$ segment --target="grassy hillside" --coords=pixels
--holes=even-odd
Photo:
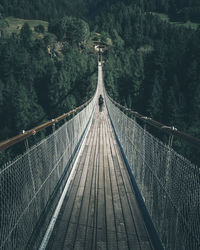
[[[200,24],[200,23],[194,23],[190,21],[188,21],[184,23],[185,22],[175,22],[171,21],[169,17],[168,16],[168,15],[162,13],[150,12],[150,13],[159,17],[161,17],[159,18],[163,21],[169,22],[169,23],[174,25],[183,26],[187,28],[197,29]]]
[[[8,34],[15,33],[19,33],[21,29],[24,24],[24,23],[28,23],[33,32],[34,36],[38,38],[39,37],[43,38],[43,34],[35,32],[33,28],[39,25],[43,25],[46,33],[48,30],[48,22],[40,20],[31,20],[21,19],[12,17],[8,17],[4,20],[6,20],[9,26],[8,27],[6,30],[7,30]]]

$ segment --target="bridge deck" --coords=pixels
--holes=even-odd
[[[76,174],[72,182],[69,190],[66,196],[53,232],[47,247],[47,249],[74,249],[81,250],[97,249],[120,250],[125,249],[144,250],[153,249],[152,245],[150,240],[139,209],[137,203],[127,170],[122,157],[121,153],[114,136],[113,131],[107,113],[105,106],[102,112],[96,109],[92,124],[86,140],[86,144],[79,159]]]

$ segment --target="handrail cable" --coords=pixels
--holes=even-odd
[[[115,101],[107,94],[107,95],[112,102],[118,107],[123,110],[135,115],[135,117],[144,122],[158,129],[160,129],[169,134],[172,135],[176,136],[192,144],[197,147],[200,147],[200,139],[194,137],[183,132],[178,130],[178,129],[173,126],[172,127],[168,126],[165,125],[157,121],[156,121],[149,117],[141,115],[141,114],[137,112],[123,106]]]
[[[70,111],[59,116],[58,117],[44,123],[31,129],[27,131],[24,131],[23,129],[23,133],[8,139],[0,143],[0,151],[4,150],[22,141],[31,136],[36,134],[36,133],[41,131],[61,121],[84,108],[85,107],[90,103],[93,98],[93,97],[80,106]]]

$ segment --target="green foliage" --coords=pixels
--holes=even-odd
[[[185,119],[184,115],[185,107],[185,102],[183,94],[181,92],[177,77],[175,75],[172,86],[168,89],[166,94],[167,94],[166,98],[167,100],[166,104],[167,110],[166,109],[167,115],[167,123],[170,125],[180,129],[183,130],[185,129]]]
[[[90,33],[89,26],[86,22],[81,19],[73,17],[67,16],[66,16],[61,19],[53,20],[49,23],[49,31],[55,34],[59,40],[66,41],[68,41],[71,45],[75,43],[76,44],[85,44],[87,41],[89,37]]]
[[[0,112],[1,112],[3,105],[3,93],[4,85],[0,79]]]
[[[148,104],[147,111],[149,112],[150,116],[156,120],[160,121],[162,118],[163,106],[162,108],[163,102],[163,90],[161,86],[160,80],[157,72],[156,71],[154,78],[152,92],[151,97],[149,101],[149,106]]]
[[[1,12],[0,15],[0,38],[4,36],[6,32],[6,30],[9,26],[8,22],[1,16]]]
[[[96,35],[96,40],[108,41],[108,36],[113,40],[104,56],[104,72],[106,88],[110,95],[119,102],[146,115],[150,116],[166,124],[175,126],[179,129],[199,137],[200,133],[199,119],[200,115],[199,105],[200,95],[199,85],[200,77],[200,29],[190,29],[191,21],[199,22],[199,9],[200,5],[198,0],[177,1],[173,0],[160,1],[150,0],[103,1],[79,0],[70,1],[56,0],[20,1],[2,0],[0,12],[4,12],[8,16],[14,15],[15,18],[0,19],[0,31],[7,32],[11,37],[2,36],[0,40],[0,117],[2,121],[0,125],[0,137],[4,138],[12,136],[20,129],[26,129],[34,123],[38,124],[44,119],[50,119],[82,103],[94,94],[96,83],[96,57],[86,49],[91,47],[93,43],[90,33],[90,28]],[[47,29],[48,22],[25,20],[30,25],[24,24],[24,20],[15,17],[49,20],[49,33],[39,34],[33,31],[34,26],[37,31],[41,31],[41,23]],[[194,152],[178,141],[174,141],[177,147],[195,162]],[[29,110],[33,114],[34,120],[29,114]],[[86,44],[89,37],[91,44]],[[27,107],[22,107],[25,102]]]
[[[118,4],[108,10],[108,14],[104,13],[104,17],[102,16],[100,27],[109,32],[112,38],[113,48],[107,51],[104,70],[105,82],[107,90],[112,97],[122,104],[153,118],[167,125],[174,126],[180,130],[198,137],[200,136],[199,116],[200,118],[199,107],[200,94],[199,92],[200,70],[199,66],[200,64],[200,35],[199,31],[194,29],[187,29],[183,26],[172,25],[168,22],[164,22],[156,15],[145,12],[139,11],[138,7],[131,5]],[[174,145],[176,149],[194,162],[199,163],[198,158],[194,156],[194,149],[176,139]],[[168,8],[164,1],[161,1],[159,9]],[[107,20],[106,15],[112,16],[110,24]],[[157,7],[149,4],[148,8],[157,9]],[[116,29],[113,29],[113,23],[117,23]]]
[[[40,33],[44,33],[45,31],[45,30],[44,26],[40,24],[40,25],[35,26],[34,29],[36,32]]]
[[[50,106],[50,115],[53,117],[59,112],[60,115],[70,108],[68,105],[68,103],[66,101],[68,95],[69,95],[71,88],[71,84],[69,76],[62,67],[61,69],[55,72],[54,73],[52,76],[48,86],[48,89],[46,90],[48,94],[48,102]]]
[[[20,37],[22,44],[23,42],[24,47],[29,47],[31,43],[32,39],[32,29],[31,31],[30,27],[28,23],[25,23],[22,27],[20,33]]]
[[[124,40],[121,38],[116,29],[114,29],[111,34],[112,39],[114,43],[113,45],[119,49],[122,50],[124,48],[125,44]]]
[[[152,1],[144,0],[144,8],[147,10],[163,13],[168,14],[173,20],[180,21],[186,21],[190,20],[196,22],[200,22],[200,2],[197,0],[190,0],[182,1],[170,0]]]
[[[44,112],[41,106],[37,104],[37,98],[34,89],[28,90],[25,86],[21,85],[16,89],[15,94],[12,100],[12,103],[14,110],[15,117],[14,115],[13,120],[16,130],[16,134],[18,131],[18,133],[24,129],[29,129],[35,125],[36,125],[36,121],[42,121],[44,117]]]
[[[37,39],[33,39],[33,33],[28,24],[24,24],[19,34],[14,34],[0,40],[0,117],[1,121],[0,126],[0,136],[1,140],[14,136],[23,130],[27,130],[70,110],[76,106],[80,105],[87,100],[93,95],[96,88],[97,64],[95,55],[90,53],[85,48],[81,48],[75,44],[65,46],[57,41],[55,35],[48,33],[44,38]],[[6,152],[1,157],[1,162],[8,160],[8,157],[13,157],[16,152],[12,150],[12,153]],[[60,46],[59,52],[62,56],[61,58],[57,55],[55,49]],[[56,53],[53,58],[47,47],[52,47],[52,53]],[[85,39],[83,33],[81,39]],[[77,44],[79,38],[76,37]]]
[[[48,22],[47,22],[40,20],[35,20],[23,19],[11,17],[6,17],[4,20],[7,22],[8,26],[6,29],[6,33],[7,31],[8,35],[12,35],[12,33],[14,33],[19,34],[23,25],[26,23],[28,23],[30,28],[33,32],[33,38],[42,38],[42,35],[35,31],[35,27],[40,26],[42,25],[44,28],[46,33],[48,26]]]

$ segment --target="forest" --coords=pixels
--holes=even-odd
[[[102,15],[101,20],[101,26],[106,32],[110,34],[113,41],[113,47],[108,50],[104,71],[107,90],[114,99],[128,107],[165,124],[169,126],[173,126],[180,130],[185,132],[198,138],[200,137],[200,72],[200,29],[186,29],[185,27],[173,25],[163,21],[158,17],[150,13],[142,12],[138,6],[127,7],[121,4],[113,6],[117,14],[117,19],[112,15],[113,9],[106,15]],[[196,156],[197,149],[184,144],[181,140],[174,140],[174,148],[186,157],[199,164],[199,160]],[[112,21],[108,24],[108,19]]]
[[[90,0],[76,0],[72,1],[66,0],[37,0],[33,1],[27,0],[1,0],[0,8],[0,12],[4,12],[8,16],[13,16],[28,19],[39,19],[48,20],[69,15],[84,18],[93,22],[93,18],[106,10],[106,8],[117,3],[122,2],[126,5],[133,3],[140,7],[143,11],[152,11],[164,13],[169,15],[172,19],[182,21],[186,21],[188,20],[196,22],[200,22],[200,4],[199,0],[159,0],[161,1],[153,0],[125,0],[121,1],[117,0],[98,0],[94,1]]]
[[[104,55],[104,79],[107,91],[118,102],[132,109],[170,126],[174,126],[180,130],[199,138],[200,133],[200,28],[187,28],[183,25],[177,25],[164,21],[153,13],[162,13],[168,15],[171,21],[182,23],[189,22],[200,23],[200,2],[196,0],[167,0],[163,1],[149,0],[120,1],[108,0],[88,1],[78,0],[71,1],[65,0],[40,0],[34,1],[26,0],[2,0],[0,6],[0,135],[1,141],[19,133],[67,111],[73,107],[79,105],[91,97],[95,90],[97,73],[96,64],[96,56],[92,49],[92,36],[97,33],[110,39],[112,43]],[[48,22],[48,30],[42,25],[38,25],[33,30],[27,22],[16,32],[8,33],[9,25],[6,18],[12,16],[16,18],[44,20]],[[178,140],[174,140],[174,148],[195,163],[199,164],[197,149],[191,147]],[[0,159],[6,159],[1,154]]]

